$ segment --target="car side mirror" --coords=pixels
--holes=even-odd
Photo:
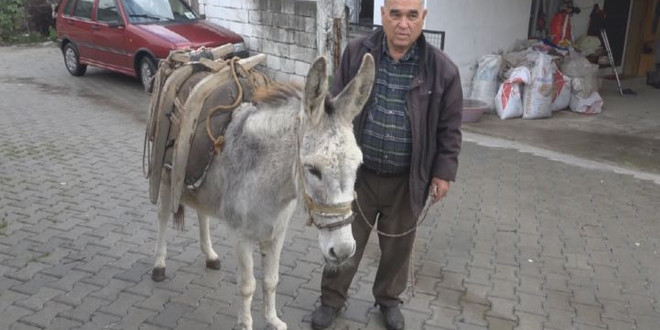
[[[206,15],[207,14],[199,14],[199,18],[203,20],[205,20],[207,18]]]
[[[124,24],[118,21],[111,21],[109,22],[108,23],[108,27],[111,28],[116,28],[123,27],[124,25]]]

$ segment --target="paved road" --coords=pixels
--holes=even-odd
[[[58,50],[51,47],[0,48],[0,329],[231,329],[236,314],[235,261],[229,234],[220,224],[213,225],[212,238],[223,263],[221,271],[206,270],[198,247],[196,223],[189,221],[184,231],[168,233],[168,280],[156,284],[149,279],[156,233],[155,209],[148,201],[147,183],[141,173],[141,150],[147,99],[136,80],[92,68],[83,78],[73,78],[65,71]],[[576,166],[509,149],[483,147],[465,142],[459,177],[446,201],[431,210],[431,218],[421,230],[415,252],[417,296],[405,295],[404,311],[409,329],[633,329],[656,330],[660,327],[660,262],[659,185],[624,175]],[[283,252],[278,300],[279,312],[291,329],[309,329],[309,316],[318,300],[322,264],[314,230],[304,226],[300,215],[292,221]],[[349,305],[333,329],[382,329],[382,321],[370,294],[379,250],[373,239],[351,290]],[[254,303],[256,329],[264,328],[260,293]]]

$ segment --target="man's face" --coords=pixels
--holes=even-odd
[[[388,39],[388,47],[397,51],[406,51],[417,39],[420,35],[422,30],[427,13],[427,10],[423,8],[423,0],[387,0],[385,5],[381,9],[383,27]]]

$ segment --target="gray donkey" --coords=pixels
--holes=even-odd
[[[288,223],[294,212],[299,198],[305,201],[311,221],[318,229],[319,244],[327,265],[338,267],[355,253],[355,244],[349,224],[354,216],[351,211],[356,173],[363,157],[354,137],[352,121],[368,100],[374,80],[375,68],[373,58],[367,54],[354,80],[335,98],[328,96],[327,60],[321,56],[312,64],[303,90],[286,85],[278,85],[256,95],[253,104],[245,103],[235,110],[225,134],[226,140],[225,148],[211,165],[203,184],[193,191],[185,187],[180,202],[197,211],[199,221],[201,248],[206,257],[208,268],[219,268],[218,256],[212,247],[209,234],[209,218],[224,219],[233,232],[238,263],[238,290],[242,299],[238,314],[238,324],[240,329],[252,329],[251,304],[256,285],[253,273],[253,244],[259,243],[262,255],[264,306],[265,318],[270,327],[280,330],[288,327],[277,316],[275,298],[278,281],[279,260]],[[171,192],[171,174],[165,169],[160,190],[159,227],[153,278],[158,281],[164,279],[166,252],[165,231],[172,214],[170,210]]]

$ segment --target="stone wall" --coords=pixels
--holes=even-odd
[[[259,68],[270,77],[282,82],[288,81],[302,83],[309,69],[310,65],[317,56],[317,29],[316,25],[317,1],[281,0],[199,0],[200,13],[204,13],[210,21],[228,28],[244,37],[247,46],[251,54],[260,53],[267,54],[267,64]]]

